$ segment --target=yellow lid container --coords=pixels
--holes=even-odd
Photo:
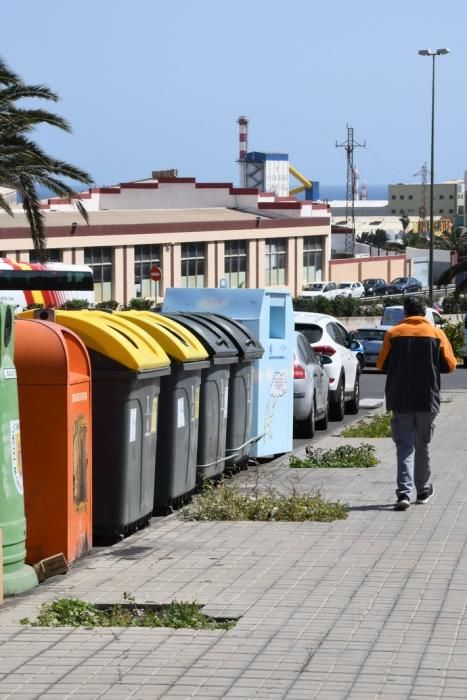
[[[166,353],[153,337],[135,324],[125,319],[109,313],[91,310],[74,311],[58,310],[45,310],[51,314],[51,320],[72,330],[82,339],[86,347],[97,352],[134,371],[141,371],[166,368],[170,366],[170,359]],[[19,318],[35,318],[35,310],[29,310],[18,315]]]
[[[113,315],[128,320],[142,329],[158,342],[168,355],[178,362],[185,362],[205,360],[209,359],[209,355],[202,344],[194,334],[181,324],[161,314],[145,311],[128,310],[130,311],[113,312]]]

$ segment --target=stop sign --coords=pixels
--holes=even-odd
[[[159,281],[161,278],[161,269],[157,266],[155,266],[150,269],[150,276],[151,280],[155,281]]]

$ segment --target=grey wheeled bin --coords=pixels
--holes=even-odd
[[[239,362],[231,366],[229,385],[229,395],[227,429],[225,470],[231,471],[241,468],[248,463],[251,445],[262,437],[251,434],[252,422],[252,395],[254,382],[256,381],[255,360],[260,359],[264,353],[264,349],[261,344],[249,329],[239,321],[217,314],[204,314],[205,318],[220,328],[231,337],[239,352]]]
[[[126,311],[115,314],[134,323],[151,336],[164,350],[171,359],[171,374],[161,378],[161,385],[159,401],[158,436],[155,463],[154,504],[154,514],[164,514],[189,500],[196,488],[196,473],[201,375],[202,369],[211,366],[208,353],[195,335],[183,325],[161,314],[147,311]]]
[[[167,316],[183,325],[193,333],[204,346],[210,357],[210,366],[202,370],[201,377],[197,461],[197,481],[201,482],[205,479],[218,478],[224,470],[226,458],[226,446],[230,371],[231,365],[238,362],[238,351],[234,343],[226,333],[216,325],[201,315],[185,313],[166,314]]]
[[[110,543],[148,524],[153,511],[158,405],[161,378],[170,372],[170,359],[158,344],[141,329],[111,314],[95,311],[57,311],[54,318],[57,322],[75,331],[87,347],[91,359],[92,377],[93,467],[93,542]]]

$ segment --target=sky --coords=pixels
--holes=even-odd
[[[451,54],[436,58],[435,182],[462,177],[467,166],[466,132],[467,0],[392,0],[384,3],[373,0],[342,1],[284,0],[81,0],[76,4],[61,0],[25,0],[3,4],[0,34],[0,55],[28,83],[44,83],[60,95],[60,103],[48,106],[72,122],[72,135],[42,126],[35,138],[48,153],[87,170],[98,187],[151,176],[151,170],[177,168],[180,177],[195,177],[199,182],[226,181],[238,185],[238,115],[249,117],[249,150],[288,152],[290,163],[310,179],[326,184],[346,186],[346,150],[334,146],[347,140],[347,125],[353,127],[355,140],[367,147],[354,150],[354,163],[363,179],[370,185],[420,181],[418,174],[424,162],[430,163],[432,58],[418,56],[418,49],[450,48]]]

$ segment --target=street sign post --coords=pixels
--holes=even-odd
[[[157,266],[155,266],[150,269],[150,279],[155,282],[160,281],[162,273],[160,268]]]

